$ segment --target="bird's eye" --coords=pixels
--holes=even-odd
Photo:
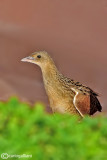
[[[37,58],[41,58],[41,55],[37,55]]]

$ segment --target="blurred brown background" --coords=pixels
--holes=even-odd
[[[47,97],[42,83],[42,78],[40,70],[37,66],[32,64],[26,63],[22,63],[20,60],[24,57],[30,54],[35,51],[41,50],[45,50],[49,52],[55,61],[61,72],[67,76],[79,81],[89,86],[94,90],[100,94],[99,98],[101,102],[103,107],[103,111],[107,111],[107,104],[106,100],[107,92],[107,0],[50,0],[0,0],[0,100],[5,100],[12,95],[17,95],[23,100],[29,101],[33,103],[37,101],[41,101],[48,105]]]

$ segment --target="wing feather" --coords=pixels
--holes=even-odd
[[[89,95],[85,95],[78,92],[76,92],[76,95],[74,97],[74,102],[73,100],[74,105],[78,111],[81,115],[83,117],[85,116],[83,115],[88,115],[90,112],[90,96]]]
[[[75,107],[81,115],[83,118],[85,114],[86,115],[92,115],[96,112],[98,111],[101,112],[102,108],[102,107],[98,99],[97,100],[97,95],[92,93],[91,91],[90,94],[85,94],[81,92],[79,92],[79,90],[72,88],[72,89],[75,93],[74,99],[73,102]]]

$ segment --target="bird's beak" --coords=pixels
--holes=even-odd
[[[32,62],[32,60],[35,60],[34,57],[28,56],[30,57],[26,57],[21,60],[21,61],[26,62]]]

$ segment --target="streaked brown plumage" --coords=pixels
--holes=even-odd
[[[49,99],[50,105],[50,106],[54,112],[67,113],[76,114],[80,116],[84,117],[84,115],[93,115],[96,111],[100,111],[101,113],[102,108],[97,98],[98,95],[92,90],[88,87],[83,85],[82,84],[71,79],[66,77],[59,72],[54,63],[52,59],[47,52],[43,51],[39,51],[34,53],[30,56],[23,59],[21,61],[33,63],[39,65],[42,71],[43,78],[45,89]]]

